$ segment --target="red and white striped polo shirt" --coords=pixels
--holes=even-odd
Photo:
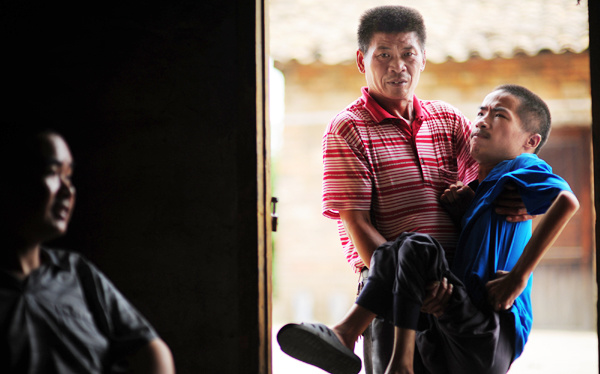
[[[383,109],[368,93],[365,86],[362,90],[362,96],[335,117],[328,126],[323,138],[323,161],[324,165],[322,210],[325,217],[338,220],[338,229],[347,260],[358,272],[364,265],[348,236],[339,217],[339,210],[370,210],[373,224],[386,240],[393,240],[401,233],[407,231],[431,234],[445,249],[448,257],[452,258],[458,236],[457,230],[438,200],[447,186],[459,180],[466,184],[477,178],[477,164],[470,156],[470,122],[455,108],[441,101],[420,101],[414,96],[415,119],[412,124],[393,116]],[[415,139],[413,131],[418,132]]]

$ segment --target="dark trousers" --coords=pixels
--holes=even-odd
[[[464,285],[450,271],[441,246],[430,236],[417,233],[404,233],[393,242],[388,242],[377,249],[372,258],[368,279],[355,303],[377,314],[377,318],[365,334],[365,367],[368,374],[379,374],[384,372],[392,352],[394,326],[417,330],[415,373],[473,373],[498,374],[507,372],[514,356],[514,322],[511,312],[496,313],[490,308],[476,306],[471,300]],[[453,293],[444,314],[438,319],[420,314],[420,308],[426,293],[426,286],[435,281],[440,281],[445,276],[454,286]]]

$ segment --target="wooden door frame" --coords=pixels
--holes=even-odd
[[[597,68],[600,66],[600,24],[591,21],[600,19],[600,3],[593,1],[588,1],[589,20],[590,62],[590,74],[592,105],[592,127],[594,184],[594,197],[600,196],[600,69]],[[600,225],[597,218],[600,211],[600,199],[594,198],[594,205],[596,216],[595,228],[596,238],[600,235]],[[600,265],[598,243],[596,239],[596,278],[597,284],[600,279],[598,275],[598,266]],[[597,321],[597,332],[600,333],[600,321]],[[598,357],[600,357],[600,343],[599,345]],[[600,317],[600,309],[597,309],[598,315]],[[600,293],[600,287],[598,289]]]
[[[257,165],[257,216],[258,240],[257,244],[258,254],[258,331],[259,345],[258,372],[262,374],[270,374],[272,370],[271,328],[272,312],[271,302],[272,288],[271,276],[272,260],[272,245],[271,241],[272,225],[270,211],[271,198],[270,151],[270,145],[268,89],[268,56],[268,45],[267,40],[268,36],[267,11],[264,0],[255,0],[255,43],[256,69],[256,143]]]

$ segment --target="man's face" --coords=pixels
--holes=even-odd
[[[35,165],[31,165],[30,177],[15,183],[24,183],[22,189],[18,192],[20,197],[16,206],[15,218],[16,230],[23,239],[34,242],[50,240],[66,233],[75,202],[75,190],[71,181],[73,160],[69,149],[65,141],[59,136],[55,134],[43,134],[39,140],[39,147],[40,157]]]
[[[369,90],[369,94],[381,103],[393,101],[411,101],[418,83],[421,72],[424,68],[426,59],[415,32],[404,32],[400,33],[374,33],[368,50],[365,55],[361,51],[357,51],[357,64],[359,69],[365,76]]]
[[[515,158],[522,153],[533,152],[531,140],[535,134],[524,130],[517,112],[520,102],[518,98],[503,91],[494,91],[487,96],[482,103],[474,123],[474,129],[471,140],[471,154],[478,163],[485,166],[493,166],[504,160]]]

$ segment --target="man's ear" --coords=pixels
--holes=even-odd
[[[424,71],[426,64],[426,51],[427,50],[423,49],[423,59],[422,63],[421,72]]]
[[[529,151],[530,150],[534,151],[538,146],[541,142],[542,138],[540,134],[534,133],[535,134],[531,134],[527,140],[526,147]]]
[[[364,55],[362,51],[359,48],[356,53],[356,60],[358,69],[363,75],[365,72],[364,59]]]

